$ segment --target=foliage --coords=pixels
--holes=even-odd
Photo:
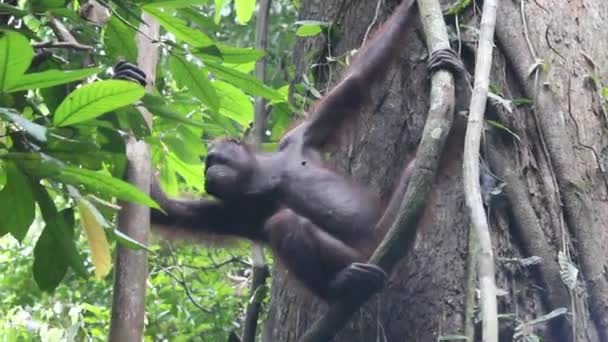
[[[10,272],[0,272],[0,335],[12,339],[37,337],[52,340],[106,339],[111,305],[110,283],[112,250],[117,242],[133,248],[146,248],[151,254],[146,330],[146,339],[155,340],[178,336],[185,340],[221,340],[239,324],[244,301],[240,288],[248,282],[246,249],[209,251],[196,247],[175,249],[166,245],[144,246],[121,233],[116,225],[117,200],[131,201],[155,207],[153,200],[121,179],[126,165],[125,132],[149,143],[163,188],[173,197],[187,191],[202,192],[205,142],[222,135],[243,136],[253,118],[253,96],[265,97],[273,108],[266,145],[286,127],[291,109],[287,102],[285,58],[293,40],[293,6],[290,1],[275,1],[272,9],[270,51],[256,51],[253,46],[255,0],[193,0],[107,1],[109,20],[93,23],[77,2],[58,0],[37,0],[13,6],[12,2],[0,4],[0,131],[0,263]],[[140,14],[146,12],[161,23],[161,57],[155,79],[156,89],[148,95],[138,83],[111,79],[111,65],[122,58],[135,63],[137,52],[135,41]],[[256,61],[265,56],[269,61],[270,80],[264,84],[251,75]],[[143,103],[154,116],[153,130],[149,128],[135,106]],[[89,279],[93,272],[99,279]]]

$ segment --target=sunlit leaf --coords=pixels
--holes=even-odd
[[[256,0],[235,0],[237,19],[241,24],[247,24],[252,17],[255,7]]]
[[[91,119],[113,110],[135,102],[145,94],[144,88],[140,85],[133,82],[118,80],[106,80],[88,84],[77,89],[68,95],[58,107],[54,117],[53,122],[56,126],[65,126],[70,125]]]
[[[223,8],[226,1],[227,0],[214,0],[215,8],[214,19],[214,21],[217,25],[221,19],[221,12]]]
[[[153,115],[161,117],[167,120],[175,121],[175,122],[193,126],[203,128],[205,127],[203,123],[186,117],[172,110],[165,104],[163,99],[160,97],[148,94],[143,97],[142,101],[145,105],[145,106]]]
[[[0,90],[5,91],[18,81],[27,70],[34,56],[34,52],[26,37],[18,33],[9,30],[0,40]]]
[[[34,198],[27,178],[15,164],[11,162],[3,163],[6,174],[6,184],[0,192],[0,236],[10,232],[17,240],[22,241],[34,219],[35,213],[35,207]]]
[[[214,87],[208,77],[208,73],[206,69],[197,66],[181,57],[173,55],[169,60],[169,67],[175,79],[179,85],[187,87],[190,91],[194,95],[212,110],[217,111],[219,104],[219,99]]]
[[[110,251],[110,247],[107,240],[105,232],[103,228],[106,224],[105,220],[99,211],[89,201],[82,197],[77,199],[81,225],[84,229],[85,233],[91,252],[91,256],[92,262],[95,268],[95,273],[96,277],[101,278],[105,277],[110,272],[112,265],[112,261]]]
[[[171,11],[163,11],[157,8],[144,6],[143,9],[152,16],[169,32],[175,35],[179,39],[184,41],[193,46],[198,47],[213,45],[214,41],[208,36],[199,30],[194,29],[188,26],[186,22],[174,16]]]
[[[153,0],[148,2],[142,7],[155,8],[153,7],[172,8],[181,8],[191,6],[193,5],[198,6],[203,5],[209,2],[209,0]]]
[[[73,70],[49,70],[37,73],[32,73],[23,75],[11,85],[7,92],[12,92],[33,89],[45,88],[68,83],[83,79],[99,72],[100,68],[87,68],[89,69]]]
[[[327,23],[319,21],[309,21],[305,20],[303,21],[297,21],[295,24],[299,27],[296,31],[296,35],[302,37],[308,37],[315,36],[322,32],[324,27],[327,26]]]
[[[253,120],[254,110],[253,104],[249,96],[248,96],[239,89],[225,82],[218,81],[215,85],[222,95],[220,102],[220,113],[230,118],[238,123],[243,127],[247,127]]]
[[[282,94],[271,88],[265,85],[253,76],[213,62],[206,62],[205,64],[214,75],[251,95],[261,96],[267,99],[275,101],[284,101],[285,99]]]
[[[152,208],[158,208],[158,205],[148,196],[136,187],[124,181],[99,172],[73,167],[63,167],[58,174],[51,176],[54,179],[68,184],[85,187],[89,191],[94,192],[98,192],[107,196],[112,196],[122,200],[128,201],[148,206]]]

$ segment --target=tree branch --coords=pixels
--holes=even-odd
[[[419,146],[412,176],[395,221],[379,246],[371,257],[370,262],[378,265],[390,272],[413,245],[417,232],[417,222],[424,208],[432,189],[433,180],[438,167],[443,149],[453,122],[454,98],[454,81],[452,75],[446,71],[438,71],[432,75],[432,85],[430,97],[430,107],[421,142]],[[352,314],[374,294],[371,293],[359,293],[357,297],[338,302],[332,305],[327,313],[316,322],[304,335],[299,341],[303,342],[311,342],[328,341],[346,324]],[[417,0],[429,52],[449,48],[449,41],[446,27],[438,0]]]
[[[35,48],[66,48],[70,49],[86,51],[90,51],[94,49],[92,46],[81,44],[77,42],[54,42],[50,41],[48,42],[42,42],[33,44],[31,45]]]
[[[111,323],[109,341],[141,341],[143,337],[143,332],[145,313],[145,294],[148,262],[147,257],[147,252],[143,250],[138,251],[119,245],[117,249],[114,288]],[[159,37],[159,26],[152,17],[145,14],[141,18],[147,25],[142,24],[141,30],[147,34],[137,34],[138,57],[137,64],[147,75],[147,91],[152,92],[155,87],[154,82],[158,57],[158,48],[154,41]],[[126,176],[127,180],[145,193],[149,193],[151,171],[150,154],[147,144],[143,141],[138,141],[131,135],[127,142],[127,156],[128,160]],[[125,201],[118,216],[118,225],[124,233],[143,244],[148,244],[150,221],[150,208]],[[146,122],[151,126],[152,116],[145,108],[141,107],[139,109]]]
[[[254,243],[252,247],[253,272],[249,304],[248,302],[244,324],[242,342],[254,342],[256,335],[257,325],[259,314],[262,304],[263,296],[259,295],[259,291],[261,290],[270,274],[264,258],[263,246],[258,243]],[[255,45],[256,49],[265,51],[267,47],[267,42],[269,22],[269,15],[271,0],[260,0],[258,6],[258,11],[256,27]],[[267,118],[266,111],[266,101],[260,97],[255,98],[255,116],[252,130],[249,138],[251,143],[258,149],[263,141]],[[266,57],[263,57],[256,62],[255,74],[260,81],[265,82],[266,66]]]
[[[463,162],[463,175],[465,198],[471,221],[478,240],[478,249],[477,272],[479,281],[482,327],[482,341],[498,342],[498,322],[495,277],[495,266],[490,233],[486,214],[483,205],[479,179],[479,152],[489,85],[489,78],[491,69],[496,11],[497,5],[496,0],[484,0],[480,26],[479,43],[476,59],[474,86],[470,106],[465,139]]]

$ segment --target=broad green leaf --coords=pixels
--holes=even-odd
[[[41,153],[28,153],[10,152],[2,155],[5,160],[10,160],[16,163],[26,174],[40,178],[47,178],[59,174],[60,170],[62,166],[60,162]]]
[[[148,94],[143,97],[142,101],[147,109],[154,115],[160,117],[164,119],[169,120],[188,125],[201,128],[205,127],[204,123],[188,118],[173,111],[165,104],[163,99],[160,97]]]
[[[297,21],[295,24],[299,26],[296,32],[296,35],[302,37],[308,37],[315,36],[322,32],[323,28],[327,26],[327,23],[318,21],[309,21],[305,20],[303,21]]]
[[[0,40],[0,92],[9,89],[13,84],[19,80],[28,68],[33,58],[34,52],[26,37],[18,33],[9,30]]]
[[[33,12],[43,12],[49,9],[58,8],[64,7],[65,5],[66,0],[31,0],[29,3],[30,7]]]
[[[214,75],[251,95],[260,96],[273,101],[286,101],[285,97],[280,93],[273,89],[265,85],[256,78],[251,75],[243,73],[219,64],[211,62],[206,62],[205,65]]]
[[[208,36],[199,30],[194,29],[188,26],[186,22],[174,16],[171,11],[163,11],[157,8],[149,7],[144,7],[143,9],[152,16],[169,32],[175,35],[178,39],[182,40],[195,47],[201,47],[215,44],[214,41]]]
[[[147,137],[151,134],[150,128],[139,110],[133,106],[127,106],[122,108],[115,111],[115,113],[122,129],[131,131],[138,141]]]
[[[241,48],[218,44],[214,46],[219,54],[215,53],[215,50],[211,50],[210,47],[204,47],[196,50],[195,55],[206,61],[210,61],[223,62],[231,64],[242,64],[254,62],[265,56],[267,52],[251,48]]]
[[[113,60],[125,59],[132,62],[136,60],[137,56],[137,49],[135,39],[135,31],[115,16],[112,16],[106,26],[104,33],[103,40],[105,49],[109,57]]]
[[[13,83],[7,91],[8,93],[17,91],[34,89],[45,88],[68,83],[83,79],[99,72],[100,68],[87,68],[89,69],[71,70],[49,70],[37,73],[25,74]]]
[[[107,224],[101,213],[97,209],[95,206],[83,197],[77,199],[81,225],[84,229],[85,233],[91,252],[91,257],[95,270],[96,277],[101,278],[105,277],[110,272],[112,265],[112,261],[110,251],[110,247],[103,227]]]
[[[45,188],[37,182],[30,182],[35,197],[41,212],[43,218],[45,222],[45,230],[49,230],[52,238],[53,250],[53,258],[63,258],[71,268],[79,275],[83,277],[87,277],[87,272],[84,266],[83,258],[79,254],[74,242],[73,233],[73,224],[74,226],[73,213],[70,211],[58,212],[53,200]]]
[[[188,164],[201,165],[201,157],[205,149],[200,138],[202,134],[201,130],[195,130],[198,132],[193,132],[189,127],[181,126],[176,128],[174,134],[165,134],[162,139],[164,143],[168,146],[170,151],[174,152],[182,161]]]
[[[248,96],[239,89],[227,83],[218,80],[215,84],[216,88],[221,94],[220,107],[220,114],[225,115],[238,123],[243,127],[247,127],[252,120],[253,122],[254,110],[253,104],[250,97]]]
[[[69,266],[68,254],[62,253],[59,249],[62,242],[70,246],[69,249],[77,255],[76,259],[80,259],[73,244],[73,234],[74,228],[73,211],[70,209],[63,211],[56,216],[54,220],[47,221],[44,229],[38,240],[34,249],[34,255],[33,272],[34,278],[39,288],[44,291],[52,291],[59,285],[66,274]],[[68,233],[62,237],[61,232]]]
[[[28,120],[13,109],[11,108],[4,108],[0,107],[0,115],[6,119],[16,124],[25,130],[29,135],[33,137],[37,140],[41,142],[46,142],[47,140],[46,133],[47,135],[47,129],[46,127],[32,122]]]
[[[169,60],[169,67],[175,79],[179,85],[187,87],[194,96],[195,96],[208,107],[214,111],[217,111],[219,104],[219,99],[214,87],[208,77],[207,69],[199,67],[179,56],[172,55]]]
[[[59,106],[54,116],[53,123],[57,126],[66,126],[92,119],[105,113],[133,103],[141,98],[145,93],[144,88],[140,85],[133,82],[118,80],[106,80],[85,85],[70,93]]]
[[[7,181],[5,186],[0,192],[0,230],[0,236],[10,232],[17,240],[22,241],[34,219],[35,215],[35,205],[28,179],[14,163],[5,161],[4,165],[6,172]]]
[[[182,161],[175,153],[169,152],[167,155],[167,163],[169,164],[169,168],[181,176],[181,177],[186,183],[189,186],[199,190],[203,190],[204,179],[203,166],[200,164],[188,164]]]
[[[198,6],[203,5],[209,2],[209,0],[153,0],[146,3],[142,8],[155,8],[159,7],[164,8],[182,8],[192,6]]]
[[[235,0],[237,19],[242,25],[247,24],[250,20],[253,14],[255,7],[255,0]]]
[[[219,26],[208,15],[200,13],[199,11],[189,7],[190,8],[182,8],[177,11],[180,16],[181,17],[187,20],[191,23],[197,26],[202,29],[211,31],[215,32],[220,30]]]
[[[20,18],[27,15],[29,13],[26,11],[22,10],[18,7],[9,5],[5,3],[0,3],[0,13],[5,14],[9,14],[16,17]]]
[[[66,166],[60,170],[59,174],[53,175],[52,178],[65,183],[84,187],[91,192],[98,192],[105,195],[115,197],[119,199],[136,203],[148,206],[152,208],[158,208],[158,205],[150,198],[135,186],[121,180],[102,173],[79,168]]]

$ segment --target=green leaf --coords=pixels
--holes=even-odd
[[[219,64],[211,62],[206,62],[205,65],[214,75],[251,95],[260,96],[273,101],[287,101],[281,93],[265,85],[253,76]]]
[[[49,230],[52,240],[53,246],[51,258],[62,259],[79,275],[83,277],[87,277],[87,272],[84,266],[84,262],[75,245],[73,234],[74,219],[71,210],[59,213],[51,197],[45,188],[37,182],[30,182],[35,197],[46,225],[45,230]]]
[[[193,24],[204,30],[219,31],[220,28],[215,23],[212,18],[205,14],[201,14],[199,11],[192,8],[182,8],[177,11],[180,16],[181,17],[187,20]]]
[[[173,111],[166,105],[164,101],[161,97],[147,94],[143,97],[142,101],[147,109],[154,115],[162,118],[168,120],[196,127],[203,128],[205,127],[204,123],[188,118],[177,113]]]
[[[0,236],[10,232],[18,241],[22,241],[34,219],[35,215],[35,205],[34,200],[29,183],[27,178],[15,164],[11,162],[5,162],[4,165],[6,172],[7,181],[5,186],[0,192],[0,230]]]
[[[305,20],[301,21],[297,21],[295,24],[299,26],[296,32],[296,35],[302,37],[308,37],[315,36],[322,32],[324,27],[328,27],[328,23],[319,21]]]
[[[1,116],[23,128],[29,135],[33,137],[37,140],[41,142],[46,142],[47,140],[46,133],[47,135],[47,129],[46,127],[32,122],[28,120],[21,115],[12,108],[4,108],[0,107],[0,116]]]
[[[220,108],[220,114],[224,115],[239,123],[242,127],[246,127],[253,121],[254,111],[254,107],[250,97],[248,96],[239,89],[227,83],[218,80],[215,84],[217,89],[221,93]]]
[[[103,38],[105,49],[109,57],[113,60],[117,60],[124,59],[128,61],[135,61],[137,57],[137,49],[135,41],[135,31],[129,27],[121,20],[114,16],[112,16],[106,26]]]
[[[29,5],[30,5],[31,10],[34,12],[43,12],[49,9],[56,8],[60,8],[65,6],[65,0],[31,0]]]
[[[26,37],[18,33],[9,30],[0,40],[0,91],[5,91],[11,87],[25,72],[28,68],[33,58],[34,52]]]
[[[6,184],[7,179],[7,175],[6,168],[3,161],[1,159],[0,162],[0,190],[2,190]],[[1,232],[0,235],[2,235]],[[1,230],[1,226],[0,228]]]
[[[68,83],[83,79],[99,72],[100,68],[87,68],[89,69],[71,70],[49,70],[37,73],[25,74],[19,80],[15,81],[7,91],[7,92],[11,92],[34,89],[45,88]]]
[[[209,0],[154,0],[146,3],[142,8],[156,8],[160,7],[165,8],[182,8],[192,6],[198,6],[203,5],[209,2]]]
[[[0,3],[0,13],[4,14],[8,14],[19,18],[26,16],[29,12],[22,10],[18,7],[9,5],[5,3]]]
[[[217,25],[221,19],[221,12],[223,8],[226,1],[227,0],[214,0],[215,8],[214,19],[214,21]]]
[[[44,229],[38,240],[34,249],[34,257],[33,272],[34,278],[39,288],[44,291],[52,291],[59,285],[66,274],[69,266],[67,255],[58,255],[58,247],[61,243],[61,240],[70,240],[63,243],[70,245],[74,245],[68,241],[73,241],[74,222],[73,217],[73,211],[71,209],[63,211],[57,215],[55,221],[47,221]],[[70,233],[67,236],[61,236],[61,231]],[[72,252],[77,254],[75,245]]]
[[[154,208],[159,208],[157,204],[148,196],[136,187],[128,183],[121,180],[99,172],[73,167],[65,167],[60,170],[59,174],[52,175],[51,178],[55,179],[64,183],[85,187],[90,192],[98,192],[105,195],[115,197],[119,199],[145,205]]]
[[[190,128],[183,126],[175,128],[175,134],[165,134],[162,138],[163,142],[168,146],[169,150],[173,152],[184,162],[188,164],[201,165],[201,156],[204,152],[205,148],[200,137],[202,133],[200,129],[193,132]]]
[[[267,52],[251,48],[241,48],[218,44],[214,46],[215,50],[211,50],[210,47],[206,47],[200,48],[195,51],[195,55],[206,61],[210,61],[223,62],[233,64],[244,64],[254,62],[265,56]]]
[[[175,35],[178,39],[182,40],[195,47],[201,47],[215,44],[214,41],[208,36],[199,30],[194,29],[188,26],[186,22],[174,16],[171,11],[162,11],[157,8],[143,6],[143,9],[152,16],[169,32]]]
[[[205,68],[201,68],[187,61],[183,58],[178,56],[172,55],[169,60],[169,67],[175,79],[179,85],[187,87],[194,96],[195,96],[208,107],[214,111],[217,111],[219,104],[219,99],[214,87],[208,77],[208,73]]]
[[[152,252],[147,246],[139,242],[118,230],[119,229],[116,229],[112,231],[114,236],[119,243],[131,249],[136,250],[145,250],[149,252]]]
[[[54,116],[53,123],[57,126],[66,126],[92,119],[105,113],[133,103],[141,98],[145,93],[144,88],[140,85],[129,81],[115,80],[106,80],[85,85],[70,93],[59,106]]]
[[[250,20],[253,14],[255,7],[255,0],[235,0],[237,19],[242,25],[247,24]]]

